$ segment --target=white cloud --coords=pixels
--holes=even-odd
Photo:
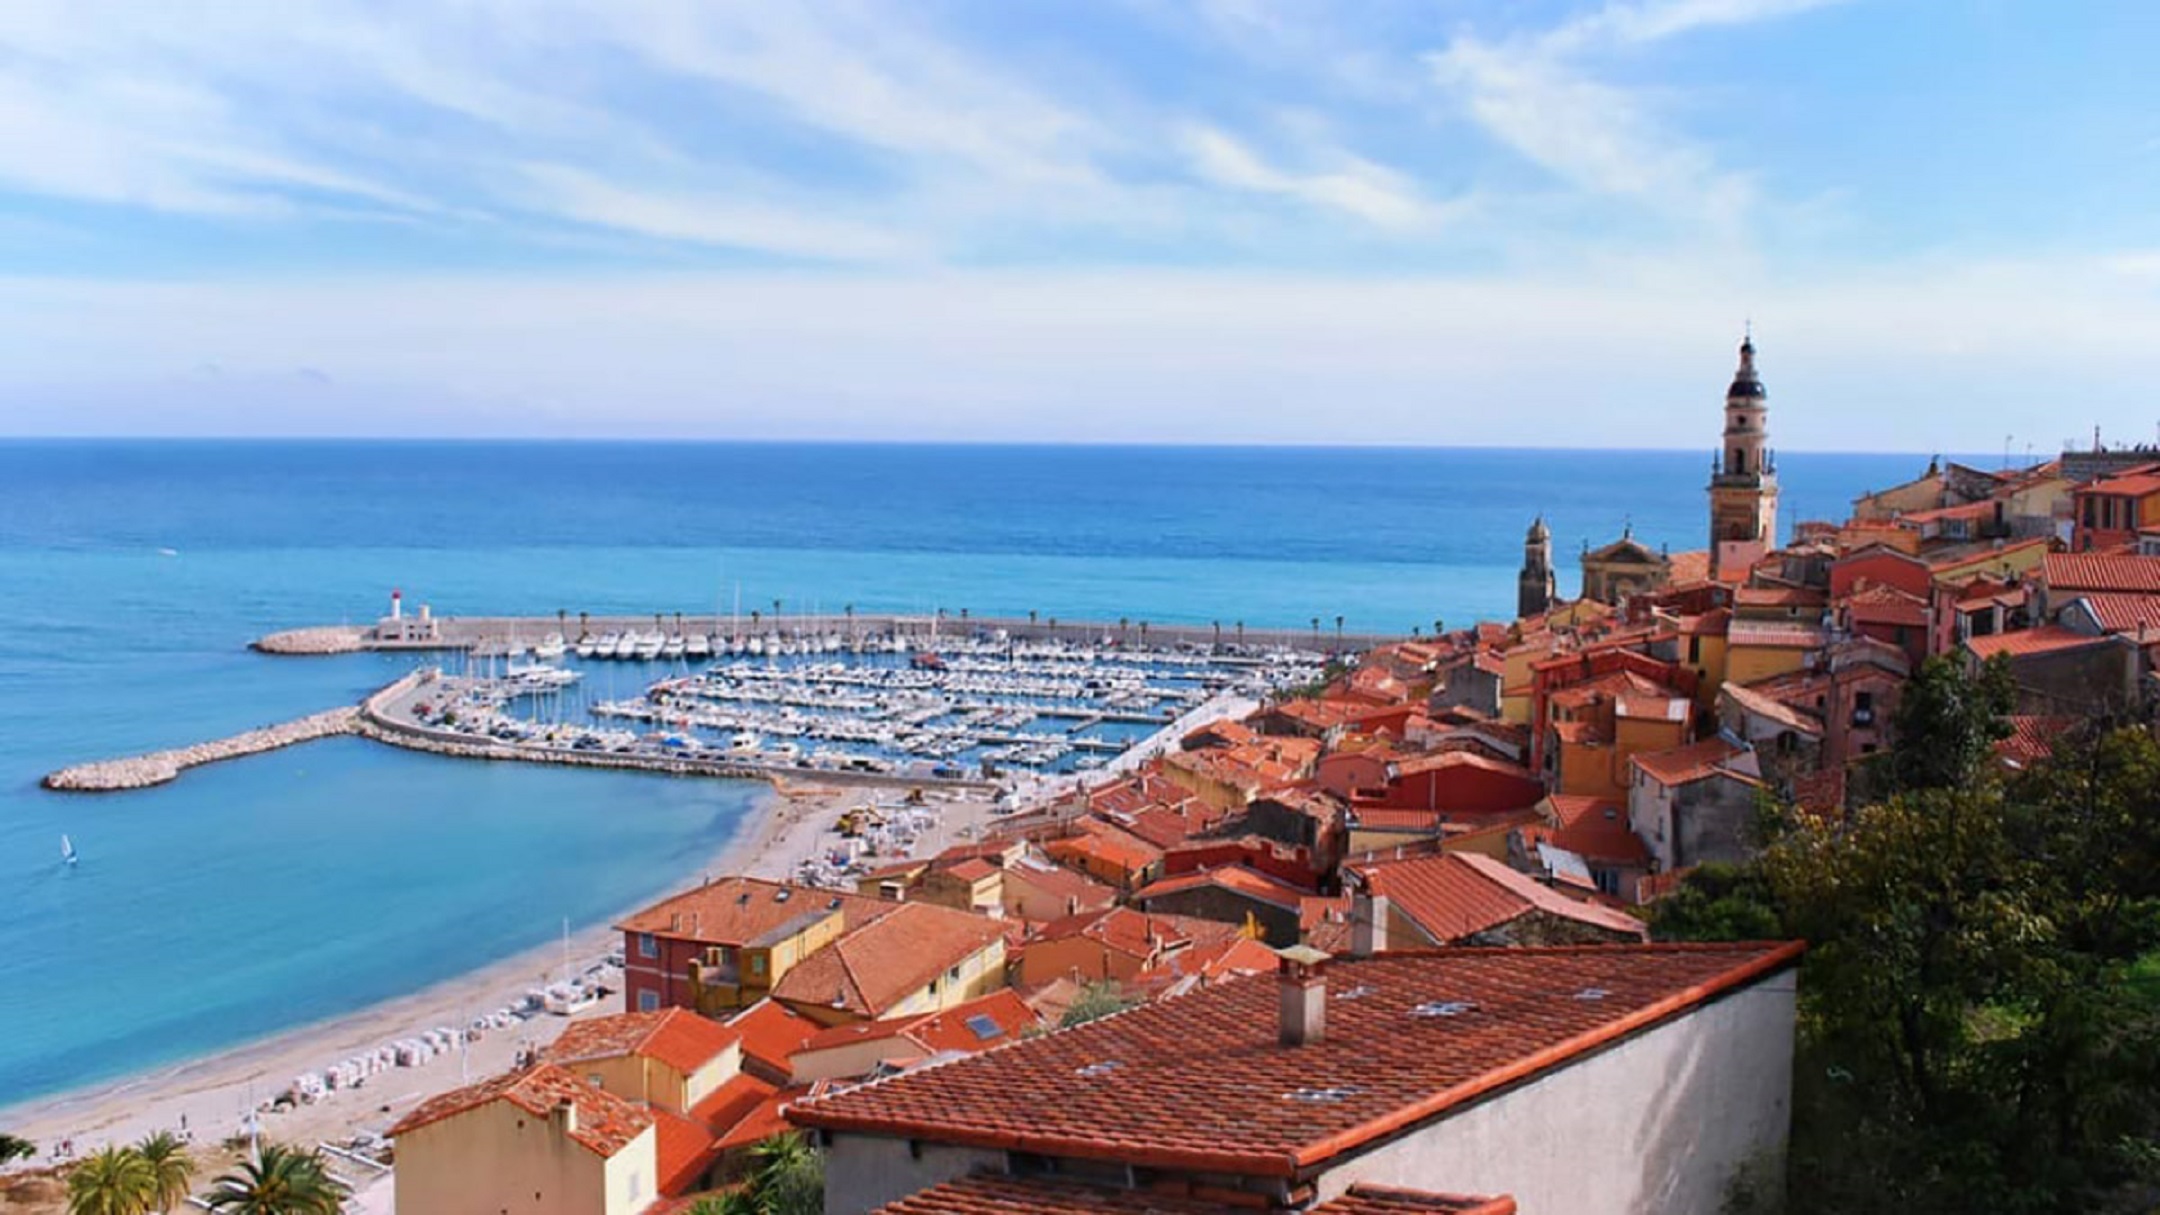
[[[581,171],[557,165],[529,165],[521,172],[530,189],[519,192],[528,204],[551,215],[597,226],[671,240],[800,256],[814,260],[885,261],[918,258],[926,251],[908,236],[872,225],[821,216],[808,209],[754,204],[726,194],[681,194],[621,187]]]
[[[1346,153],[1332,153],[1333,167],[1325,171],[1298,173],[1272,166],[1250,147],[1220,129],[1195,124],[1182,132],[1180,140],[1203,179],[1236,189],[1295,198],[1313,206],[1348,215],[1383,228],[1409,229],[1441,219],[1443,212],[1426,201],[1414,183],[1403,174]]]

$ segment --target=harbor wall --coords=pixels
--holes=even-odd
[[[1239,628],[1236,622],[1066,621],[1051,617],[981,617],[952,614],[838,614],[766,616],[669,613],[586,615],[571,613],[559,617],[439,616],[431,620],[432,636],[419,639],[378,640],[374,629],[357,626],[315,626],[271,634],[250,643],[259,652],[284,655],[329,654],[359,651],[491,650],[516,642],[529,646],[556,632],[573,645],[582,637],[629,631],[725,637],[837,635],[845,637],[896,636],[925,640],[941,637],[965,638],[981,630],[1001,630],[1020,640],[1057,640],[1077,644],[1099,643],[1107,637],[1123,645],[1159,647],[1210,644],[1317,650],[1360,651],[1405,639],[1402,635],[1336,631],[1332,619],[1323,619],[1318,628]]]
[[[63,768],[45,776],[42,783],[49,789],[73,792],[117,791],[147,787],[172,781],[186,768],[260,753],[322,738],[353,733],[358,729],[359,709],[347,706],[217,740],[142,755]]]

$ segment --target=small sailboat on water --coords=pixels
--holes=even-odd
[[[62,858],[65,865],[72,867],[78,864],[78,857],[76,849],[68,835],[63,832],[60,845]]]

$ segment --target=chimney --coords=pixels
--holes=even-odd
[[[1353,898],[1351,913],[1352,919],[1352,957],[1367,958],[1388,949],[1388,920],[1390,913],[1390,901],[1388,896],[1369,893],[1369,887],[1359,891]]]
[[[550,1111],[550,1123],[556,1132],[567,1137],[576,1134],[578,1127],[577,1111],[574,1099],[566,1096],[558,1100]]]
[[[1307,945],[1297,945],[1278,951],[1280,1043],[1287,1048],[1320,1043],[1325,1037],[1326,991],[1323,969],[1330,955]]]

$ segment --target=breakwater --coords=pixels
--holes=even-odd
[[[530,646],[553,634],[574,645],[581,639],[625,632],[697,635],[713,639],[763,637],[836,637],[853,641],[886,636],[933,643],[939,637],[965,638],[984,632],[1001,632],[1016,640],[1092,645],[1108,640],[1122,646],[1166,648],[1199,645],[1359,652],[1403,639],[1401,634],[1348,631],[1336,618],[1317,618],[1304,628],[1258,628],[1236,620],[1164,622],[1125,618],[1114,621],[1076,621],[1047,616],[989,617],[950,612],[922,614],[857,613],[781,614],[753,610],[737,614],[650,613],[633,615],[566,612],[548,616],[408,616],[387,630],[379,626],[312,626],[269,634],[249,644],[260,653],[283,655],[337,654],[358,651],[471,651],[485,653]]]
[[[220,739],[176,749],[64,768],[48,774],[41,782],[49,789],[74,792],[116,791],[142,788],[169,782],[189,767],[251,755],[322,738],[353,733],[359,728],[360,709],[346,706]]]

